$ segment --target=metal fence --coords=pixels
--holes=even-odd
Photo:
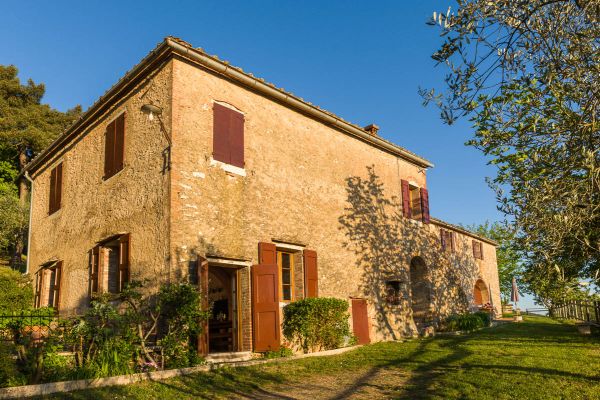
[[[600,324],[600,301],[569,301],[563,305],[553,308],[551,315],[552,317],[557,318],[572,319],[596,324]]]
[[[53,331],[60,329],[60,322],[57,316],[46,313],[17,313],[13,314],[8,314],[0,315],[0,340],[7,341],[14,341],[18,339],[14,336],[24,337],[26,336],[36,340],[40,340],[46,337]]]

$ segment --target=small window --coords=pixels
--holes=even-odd
[[[62,184],[63,166],[62,162],[52,169],[50,174],[49,191],[49,214],[52,214],[57,211],[61,208],[62,188]]]
[[[60,301],[60,292],[62,269],[62,262],[58,261],[44,266],[37,272],[36,277],[35,306],[36,308],[43,307],[52,307],[58,310]]]
[[[478,259],[483,260],[483,247],[481,242],[474,240],[472,242],[473,251],[473,255],[475,259]]]
[[[240,168],[244,168],[244,114],[218,103],[214,103],[213,114],[213,156],[214,160],[235,166]]]
[[[440,230],[441,244],[442,250],[450,252],[454,252],[455,250],[455,236],[453,232],[443,229]]]
[[[400,286],[400,281],[396,280],[392,280],[390,281],[386,281],[385,286],[386,284],[386,302],[389,304],[396,305],[400,304],[402,299]]]
[[[280,294],[280,298],[284,301],[291,301],[293,297],[293,268],[294,270],[293,254],[289,252],[277,251],[277,260],[279,268],[280,276],[281,289]]]
[[[105,136],[105,154],[104,175],[104,179],[108,179],[123,169],[124,159],[125,113],[123,113],[109,124],[106,129]]]
[[[121,292],[129,281],[129,235],[122,235],[104,242],[98,245],[91,250],[90,255],[90,293],[94,294],[103,293],[108,293],[117,294]]]
[[[413,219],[420,220],[422,219],[421,200],[420,192],[420,188],[412,186],[410,186],[410,196],[411,218]]]

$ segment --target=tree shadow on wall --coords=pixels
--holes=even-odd
[[[345,247],[356,254],[356,265],[361,272],[361,292],[374,307],[378,332],[388,339],[396,340],[404,336],[414,336],[417,332],[413,319],[410,269],[411,262],[418,256],[425,262],[426,270],[424,281],[412,290],[426,290],[425,296],[429,302],[426,318],[429,325],[435,325],[443,318],[450,314],[465,311],[472,302],[472,286],[478,277],[478,269],[473,258],[465,254],[444,252],[441,248],[438,231],[428,224],[406,218],[402,214],[402,203],[396,195],[388,196],[383,183],[375,171],[374,166],[367,166],[367,177],[352,176],[346,179],[347,200],[348,204],[339,220],[346,237]],[[399,292],[395,298],[390,298],[390,286],[385,283],[398,282]]]

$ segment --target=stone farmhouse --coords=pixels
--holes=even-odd
[[[378,136],[376,124],[362,128],[347,121],[221,60],[177,38],[167,37],[84,113],[82,117],[26,167],[26,177],[32,181],[32,193],[28,272],[35,276],[36,306],[53,306],[64,316],[83,312],[94,293],[118,293],[130,280],[148,280],[153,291],[162,283],[188,281],[198,285],[213,307],[208,333],[199,345],[204,352],[261,351],[278,348],[282,339],[280,329],[283,306],[304,297],[324,296],[347,299],[353,329],[360,343],[410,336],[453,312],[475,309],[489,302],[498,313],[500,302],[495,242],[430,216],[426,172],[432,163]]]

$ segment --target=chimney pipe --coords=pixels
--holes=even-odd
[[[375,124],[370,124],[366,126],[363,129],[373,136],[377,136],[377,133],[380,127]]]

